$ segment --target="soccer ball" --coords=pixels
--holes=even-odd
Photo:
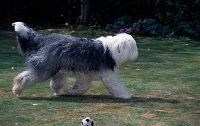
[[[82,126],[94,126],[94,122],[92,118],[88,117],[87,117],[83,119],[81,125]]]

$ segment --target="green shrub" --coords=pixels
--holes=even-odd
[[[116,32],[119,32],[121,28],[122,29],[129,28],[131,27],[133,23],[132,24],[132,20],[131,16],[126,16],[128,15],[121,17],[115,20],[113,24],[106,24],[106,28],[104,29],[108,30],[112,30]]]
[[[176,25],[170,25],[164,26],[163,30],[162,32],[164,38],[164,36],[167,37],[171,36],[169,35],[171,31],[174,31],[174,35],[177,37],[186,38],[190,38],[187,40],[192,40],[190,39],[196,40],[200,40],[200,28],[198,27],[196,27],[195,23],[191,22],[182,21]]]
[[[143,19],[145,20],[140,20],[136,23],[133,24],[133,26],[134,32],[140,35],[150,36],[154,36],[157,37],[162,35],[163,25],[159,23],[157,23],[155,19]]]
[[[198,40],[200,39],[199,36],[200,38],[198,31],[198,27],[196,30],[195,28],[195,24],[191,22],[189,22],[181,21],[178,26],[177,29],[177,34],[180,36],[184,36],[189,37],[193,39]]]

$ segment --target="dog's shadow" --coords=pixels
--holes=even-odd
[[[135,103],[144,103],[148,102],[159,103],[167,103],[174,104],[179,103],[179,101],[174,99],[161,98],[151,97],[153,98],[145,97],[133,97],[129,99],[125,99],[113,98],[112,96],[108,95],[81,95],[79,96],[61,96],[43,97],[19,97],[20,100],[43,100],[47,101],[64,102],[69,102],[86,103],[126,103],[130,102]]]

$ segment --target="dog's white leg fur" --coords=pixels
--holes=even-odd
[[[12,92],[18,96],[20,95],[25,88],[31,84],[35,83],[36,81],[37,83],[37,79],[34,75],[33,73],[32,75],[30,71],[23,71],[23,72],[17,75],[14,79],[14,85],[12,89]]]
[[[68,95],[68,85],[65,78],[66,78],[66,72],[62,71],[58,71],[60,72],[56,73],[56,75],[54,75],[51,79],[50,83],[50,87],[55,91],[55,95]]]
[[[121,98],[126,99],[131,98],[131,96],[128,91],[126,85],[124,83],[120,82],[119,77],[119,73],[117,69],[115,69],[113,73],[113,71],[106,71],[102,74],[101,75],[101,79],[103,82],[105,86],[109,92],[109,93],[113,95],[114,98]]]
[[[93,77],[90,76],[90,75],[83,73],[78,72],[74,72],[75,77],[76,81],[74,86],[70,89],[68,91],[69,95],[80,95],[85,93],[90,88],[91,82],[93,78]]]

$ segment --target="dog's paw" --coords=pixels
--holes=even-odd
[[[20,88],[20,83],[22,80],[22,78],[18,79],[20,78],[16,78],[15,77],[14,82],[12,90],[13,93],[18,96],[22,93],[22,90]]]
[[[68,93],[54,93],[55,96],[63,96],[68,95]]]
[[[87,92],[87,89],[82,89],[78,88],[80,89],[74,88],[76,89],[72,88],[69,88],[68,90],[68,94],[71,95],[82,95]]]
[[[129,94],[124,94],[122,95],[113,95],[113,98],[117,98],[126,99],[130,99],[131,97],[131,95]]]
[[[21,91],[19,85],[14,85],[12,89],[12,91],[15,95],[19,96],[22,92],[22,89]]]
[[[64,89],[58,89],[60,90],[56,90],[54,94],[54,95],[59,96],[68,95],[68,91]]]

